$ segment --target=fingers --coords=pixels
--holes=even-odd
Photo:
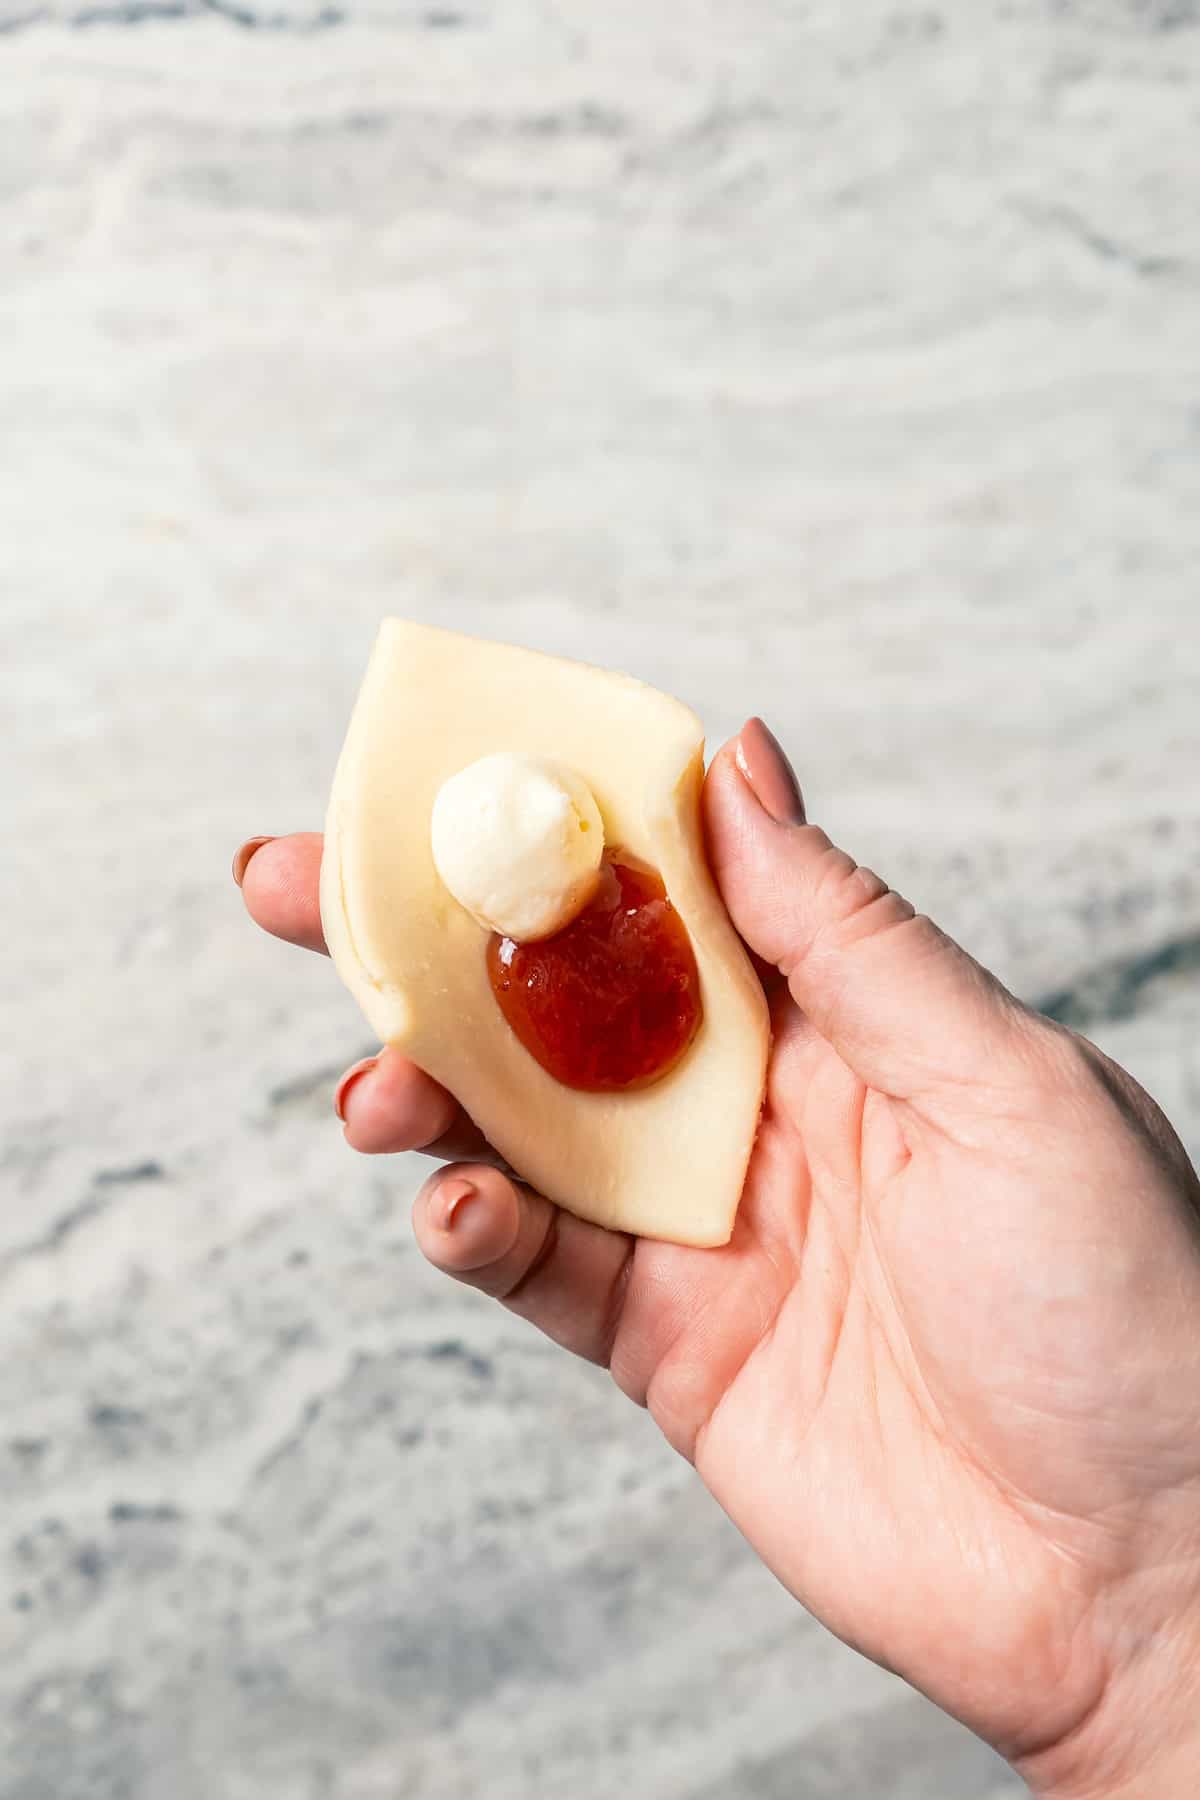
[[[859,1077],[884,1092],[905,1099],[979,1071],[998,1078],[1021,1061],[1018,1026],[1025,1014],[995,979],[874,873],[859,866],[818,828],[805,823],[798,785],[775,741],[760,721],[753,720],[716,756],[704,783],[704,820],[712,867],[734,924],[753,952],[784,973],[795,1002]]]
[[[447,1090],[422,1071],[398,1050],[387,1048],[357,1064],[343,1075],[334,1098],[334,1107],[344,1124],[346,1139],[354,1149],[366,1154],[388,1154],[417,1149],[448,1158],[496,1159],[482,1134]]]
[[[631,1239],[575,1219],[482,1159],[495,1156],[472,1121],[445,1090],[395,1050],[388,1049],[347,1071],[334,1098],[352,1147],[370,1154],[419,1149],[462,1160],[431,1178],[418,1195],[413,1220],[420,1248],[434,1266],[498,1299],[570,1351],[607,1365],[633,1247]]]
[[[234,874],[251,917],[265,930],[287,942],[327,954],[320,916],[319,895],[322,837],[320,833],[301,833],[277,838],[253,839],[241,847],[234,859]]]
[[[396,1050],[387,1049],[346,1071],[335,1096],[335,1106],[352,1147],[367,1154],[383,1154],[416,1149],[447,1158],[475,1157],[498,1160],[478,1129],[448,1092]],[[274,838],[252,838],[235,854],[233,870],[252,918],[267,931],[288,942],[325,953],[318,892],[323,838],[317,832]]]
[[[414,1207],[414,1229],[420,1249],[435,1267],[498,1299],[568,1350],[607,1366],[632,1264],[633,1239],[575,1218],[494,1168],[463,1162],[437,1173],[422,1188]]]

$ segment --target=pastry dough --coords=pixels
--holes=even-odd
[[[718,1245],[730,1235],[760,1109],[769,1034],[765,996],[715,889],[704,854],[699,815],[704,739],[698,718],[681,703],[627,676],[418,624],[388,619],[379,632],[338,765],[328,811],[321,883],[322,922],[333,960],[376,1032],[452,1091],[508,1163],[546,1197],[605,1227],[696,1245]],[[432,804],[446,778],[478,758],[502,750],[552,757],[578,771],[597,799],[608,844],[625,848],[656,868],[691,937],[700,973],[704,1017],[696,1039],[680,1063],[656,1084],[623,1093],[586,1093],[561,1085],[535,1062],[510,1030],[491,990],[485,963],[487,932],[447,893],[434,866],[429,840]]]

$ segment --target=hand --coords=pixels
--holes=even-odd
[[[901,1674],[995,1745],[1041,1794],[1081,1800],[1190,1796],[1200,1788],[1200,1184],[1172,1130],[1142,1089],[1087,1042],[1028,1011],[924,917],[805,822],[796,780],[765,727],[755,720],[714,759],[703,794],[710,859],[733,921],[763,967],[775,1031],[764,1114],[731,1242],[715,1251],[628,1240],[565,1214],[505,1175],[453,1098],[393,1050],[357,1068],[338,1091],[348,1141],[364,1152],[427,1148],[458,1161],[426,1182],[414,1208],[417,1239],[433,1264],[496,1297],[570,1349],[608,1366],[617,1384],[649,1411],[788,1589],[849,1644]],[[274,934],[319,950],[319,837],[270,840],[242,870],[250,913]]]

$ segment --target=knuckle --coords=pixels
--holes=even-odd
[[[827,856],[817,889],[818,926],[813,940],[840,948],[913,920],[916,916],[913,906],[872,869],[858,863],[844,851],[832,848]]]
[[[846,904],[848,895],[853,904],[853,884],[860,867],[847,852],[836,846],[830,846],[823,856],[816,891],[816,899],[822,913],[832,914]]]
[[[1099,1091],[1103,1059],[1096,1047],[1071,1028],[1038,1012],[1020,1002],[1014,1001],[1014,1025],[1034,1073],[1044,1085],[1065,1096],[1086,1099]]]
[[[531,1289],[535,1288],[539,1277],[552,1261],[558,1246],[560,1217],[558,1208],[545,1204],[545,1216],[540,1222],[540,1235],[530,1244],[528,1257],[523,1256],[516,1267],[505,1270],[494,1291],[495,1295],[511,1307],[528,1298]]]

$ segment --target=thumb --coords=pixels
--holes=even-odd
[[[712,869],[734,925],[752,951],[783,973],[795,1003],[861,1080],[897,1098],[908,1099],[968,1077],[992,1080],[1020,1071],[1022,1024],[1031,1017],[995,978],[869,869],[861,867],[818,828],[806,823],[799,786],[782,750],[763,722],[754,718],[716,756],[704,783],[704,821]]]

